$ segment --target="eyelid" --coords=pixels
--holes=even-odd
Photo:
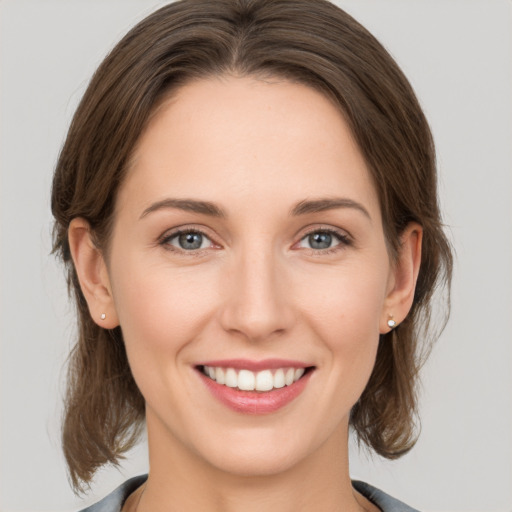
[[[202,225],[186,224],[168,229],[157,239],[157,244],[163,246],[167,249],[182,253],[187,253],[196,255],[213,248],[218,249],[222,248],[222,245],[216,241],[216,236],[209,233],[211,230]],[[304,227],[297,241],[293,244],[292,249],[297,247],[300,242],[310,235],[317,232],[326,232],[334,235],[340,242],[333,247],[325,249],[302,248],[313,252],[325,254],[331,251],[353,245],[353,238],[346,230],[329,225],[323,225],[322,224]],[[181,249],[168,243],[170,239],[184,233],[198,233],[205,237],[211,242],[211,246],[203,249],[187,250]]]
[[[158,236],[157,244],[163,246],[167,249],[181,253],[187,253],[196,255],[213,248],[216,249],[220,248],[221,246],[210,233],[210,230],[202,226],[186,224],[187,225],[178,226],[166,230],[159,238]],[[169,241],[174,238],[182,234],[186,234],[189,233],[196,233],[200,234],[209,240],[212,246],[203,249],[185,250],[170,244]]]
[[[337,250],[341,250],[349,246],[353,245],[353,237],[345,230],[328,225],[315,225],[305,228],[306,230],[301,233],[298,241],[293,244],[292,248],[302,249],[317,254],[326,254],[330,252],[334,252]],[[322,232],[334,235],[339,241],[339,243],[332,247],[324,249],[303,248],[297,247],[304,239],[312,234],[318,232]]]
[[[309,235],[316,232],[327,232],[332,233],[342,238],[353,240],[352,235],[345,229],[330,225],[326,224],[314,224],[305,227],[301,229],[297,235],[296,235],[300,240]]]

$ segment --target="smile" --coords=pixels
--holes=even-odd
[[[316,367],[306,365],[300,362],[280,359],[269,359],[257,362],[248,360],[235,359],[220,361],[208,361],[196,366],[197,373],[213,397],[235,412],[252,415],[257,415],[274,413],[295,400],[303,393]]]
[[[252,391],[265,392],[291,385],[299,380],[304,374],[306,370],[305,368],[289,368],[267,369],[256,372],[246,369],[224,368],[204,365],[200,368],[204,374],[219,384],[232,388],[237,388],[242,391]]]

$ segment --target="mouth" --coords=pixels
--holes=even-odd
[[[258,362],[239,360],[201,363],[195,367],[201,379],[213,397],[235,412],[255,415],[273,413],[295,400],[305,389],[316,366],[308,366],[297,362],[278,360],[270,360]]]
[[[264,369],[256,372],[248,369],[240,369],[229,367],[202,365],[197,367],[204,375],[218,384],[243,391],[269,392],[276,389],[280,389],[293,384],[303,377],[306,373],[312,371],[314,367],[283,367],[275,369]]]

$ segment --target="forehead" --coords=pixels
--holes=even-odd
[[[365,161],[339,109],[322,93],[304,85],[276,79],[263,80],[251,77],[217,77],[189,83],[176,91],[157,108],[135,149],[128,174],[120,195],[120,200],[142,202],[170,193],[174,196],[228,202],[234,206],[234,198],[272,195],[282,203],[299,201],[311,196],[356,195],[358,200],[376,206],[377,198]]]

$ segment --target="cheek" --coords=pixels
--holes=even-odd
[[[348,271],[337,269],[330,275],[316,276],[315,285],[306,287],[300,292],[302,317],[314,333],[313,339],[326,350],[323,364],[331,369],[330,385],[335,389],[343,388],[343,392],[337,394],[340,400],[348,400],[351,406],[357,401],[365,386],[373,369],[380,336],[379,326],[386,296],[387,280],[387,267],[378,261],[371,265],[352,266]]]
[[[172,360],[191,342],[198,337],[213,314],[218,287],[216,283],[218,279],[213,272],[199,273],[192,268],[172,269],[168,264],[150,264],[142,258],[133,258],[132,261],[124,260],[122,267],[117,267],[113,281],[113,290],[116,308],[129,357],[134,367],[134,374],[138,365],[153,360],[152,364],[163,365]]]
[[[378,261],[353,265],[348,265],[344,268],[334,268],[327,272],[319,272],[311,276],[296,287],[295,294],[300,297],[300,306],[303,315],[309,318],[319,328],[332,334],[327,338],[336,338],[356,341],[358,332],[361,336],[365,333],[379,333],[380,318],[383,310],[386,294],[388,273],[386,265]],[[350,332],[354,336],[347,336]]]
[[[194,400],[192,388],[184,387],[190,368],[184,363],[191,358],[186,357],[197,340],[204,336],[213,313],[216,293],[215,276],[202,274],[189,269],[173,269],[166,265],[151,265],[142,258],[138,262],[135,258],[130,262],[126,260],[117,268],[113,285],[114,298],[129,362],[133,376],[147,404],[152,410],[161,412],[179,407],[182,402],[190,402]]]

